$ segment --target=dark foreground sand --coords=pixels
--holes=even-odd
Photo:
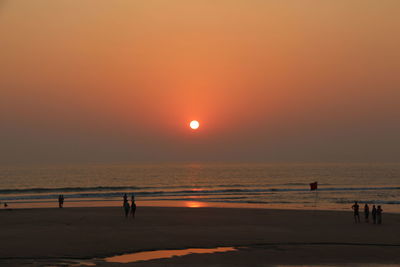
[[[138,207],[136,220],[124,219],[122,208],[109,207],[103,208],[25,209],[0,211],[0,266],[21,266],[26,264],[36,266],[66,266],[65,259],[90,259],[84,262],[94,263],[98,266],[163,266],[167,265],[188,266],[258,266],[322,264],[337,265],[348,264],[349,266],[371,264],[400,264],[400,214],[384,214],[384,225],[354,224],[351,212],[253,209],[213,208],[178,208]],[[199,248],[209,248],[233,245],[239,251],[210,254],[196,254],[180,257],[125,264],[109,263],[92,259],[139,251],[166,249]]]

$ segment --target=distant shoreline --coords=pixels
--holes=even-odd
[[[309,206],[288,204],[289,205],[275,204],[238,203],[209,202],[193,200],[170,201],[166,200],[158,201],[144,200],[137,200],[136,204],[140,207],[165,207],[188,208],[219,208],[242,209],[261,209],[284,210],[316,211],[351,211],[351,205],[330,206],[326,205]],[[98,208],[107,207],[122,207],[122,199],[117,199],[109,200],[99,199],[95,200],[91,199],[81,199],[69,200],[67,199],[64,204],[64,209],[75,208],[90,208],[94,207]],[[52,201],[14,201],[8,202],[8,207],[6,208],[2,205],[4,201],[0,204],[0,210],[21,209],[47,209],[58,208],[58,203],[56,199]],[[400,214],[399,205],[383,205],[384,213]],[[363,216],[362,211],[360,216]]]

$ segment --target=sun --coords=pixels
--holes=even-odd
[[[194,130],[198,129],[200,125],[198,121],[196,120],[192,120],[194,121],[191,121],[189,125],[190,125],[190,128]]]

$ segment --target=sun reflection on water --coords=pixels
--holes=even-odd
[[[207,204],[203,202],[193,201],[185,201],[184,205],[187,207],[191,208],[195,208],[206,207],[207,205]]]

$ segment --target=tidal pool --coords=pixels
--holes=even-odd
[[[237,251],[237,249],[233,247],[218,247],[214,248],[193,248],[177,250],[165,250],[149,251],[126,254],[105,258],[103,260],[107,262],[118,263],[129,263],[141,261],[146,261],[150,260],[166,258],[170,258],[176,256],[183,256],[191,254],[197,254],[214,253],[234,251]]]

